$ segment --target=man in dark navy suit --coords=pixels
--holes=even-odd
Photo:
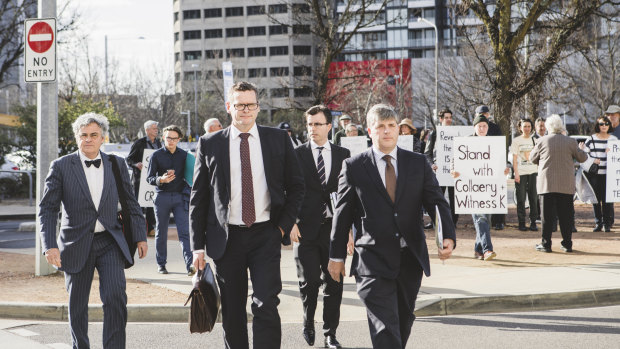
[[[216,273],[222,297],[222,320],[226,348],[248,348],[247,319],[246,307],[248,288],[248,268],[252,282],[253,348],[279,348],[281,340],[281,324],[277,307],[282,286],[280,272],[281,243],[290,244],[289,234],[296,221],[304,195],[303,175],[287,131],[257,125],[255,121],[260,108],[256,86],[247,82],[238,82],[231,87],[226,105],[233,122],[228,128],[201,137],[197,145],[195,171],[190,203],[190,228],[194,265],[199,271],[205,267],[204,252],[215,261]]]
[[[47,262],[65,272],[66,287],[69,294],[69,320],[74,348],[89,348],[88,327],[88,301],[94,270],[97,269],[100,283],[100,294],[104,309],[103,348],[125,348],[127,312],[126,282],[124,273],[125,261],[134,262],[117,217],[119,196],[111,161],[116,161],[120,170],[122,189],[127,200],[130,216],[123,218],[130,220],[134,241],[138,241],[137,248],[140,258],[146,257],[147,249],[145,223],[144,217],[133,192],[125,162],[114,156],[105,155],[100,149],[110,126],[105,116],[93,113],[87,113],[77,118],[72,127],[79,150],[75,153],[64,156],[52,162],[45,184],[39,212],[42,246]],[[57,218],[62,203],[62,222],[59,236],[56,240]]]
[[[291,231],[291,240],[295,242],[294,251],[301,297],[304,311],[304,324],[302,333],[308,345],[313,346],[315,338],[314,320],[319,288],[324,283],[323,310],[323,331],[326,348],[342,348],[336,338],[336,332],[339,322],[343,287],[342,282],[336,282],[329,275],[327,268],[329,257],[329,243],[333,213],[330,194],[337,192],[338,176],[341,170],[343,160],[351,156],[349,150],[330,143],[327,138],[331,128],[332,117],[331,112],[326,106],[318,105],[312,107],[305,112],[309,141],[294,149],[303,169],[306,191],[298,222]]]
[[[352,223],[355,227],[355,252],[353,257],[351,274],[355,276],[358,294],[366,306],[373,348],[405,348],[415,317],[413,313],[423,274],[430,275],[429,257],[423,227],[423,206],[433,217],[437,206],[440,213],[443,230],[443,248],[438,251],[440,260],[450,257],[456,241],[449,205],[443,196],[435,176],[425,156],[397,148],[398,130],[398,116],[391,106],[380,104],[372,107],[367,115],[368,131],[374,145],[367,151],[345,160],[339,179],[338,195],[331,235],[329,273],[337,282],[345,274],[344,259],[346,255],[348,234]]]

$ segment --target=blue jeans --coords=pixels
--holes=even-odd
[[[173,213],[176,224],[179,241],[181,245],[186,266],[188,272],[193,262],[193,257],[189,241],[189,202],[184,199],[185,194],[174,192],[159,192],[155,194],[154,204],[154,208],[156,219],[156,233],[155,237],[156,245],[156,258],[158,266],[165,266],[167,261],[167,242],[169,221],[171,212]]]
[[[493,251],[490,232],[490,222],[491,214],[472,214],[472,218],[476,230],[475,251],[481,254],[483,254],[488,251]]]

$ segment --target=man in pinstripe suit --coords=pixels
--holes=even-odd
[[[89,348],[88,329],[88,300],[95,267],[98,272],[100,283],[100,295],[104,310],[103,348],[125,348],[126,306],[127,301],[124,269],[125,261],[133,261],[117,217],[119,198],[111,161],[117,161],[121,173],[122,187],[128,202],[132,230],[134,241],[138,241],[137,246],[139,257],[143,258],[147,252],[145,221],[138,203],[134,197],[125,162],[115,157],[104,154],[100,149],[109,127],[108,120],[102,115],[89,113],[79,116],[72,126],[79,150],[75,153],[64,156],[52,162],[45,184],[43,195],[39,207],[42,247],[48,262],[64,272],[66,287],[69,294],[69,320],[74,348]],[[62,219],[60,233],[56,240],[57,218],[62,203]]]

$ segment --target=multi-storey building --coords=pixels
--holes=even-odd
[[[282,25],[292,23],[292,10],[308,10],[277,0],[254,1],[250,0],[175,0],[173,6],[174,16],[175,90],[185,96],[187,100],[193,100],[194,92],[194,77],[201,91],[211,91],[222,90],[222,61],[232,61],[235,81],[243,79],[256,83],[260,89],[261,109],[273,113],[278,109],[290,107],[293,99],[298,103],[302,100],[311,98],[310,90],[304,87],[302,81],[311,74],[311,68],[315,55],[315,50],[308,26],[300,25],[292,26]]]

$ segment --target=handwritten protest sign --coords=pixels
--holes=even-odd
[[[608,145],[607,145],[610,150],[607,154],[606,195],[606,202],[610,203],[613,202],[620,202],[620,140],[613,141],[608,141]]]
[[[141,207],[153,207],[153,201],[155,190],[155,186],[150,185],[146,180],[149,170],[151,157],[155,150],[153,149],[144,149],[143,160],[142,159],[143,167],[141,172],[140,181],[140,185],[139,190],[138,201]]]
[[[399,135],[397,143],[397,145],[399,148],[413,152],[413,146],[414,142],[413,139],[414,135]]]
[[[345,148],[347,148],[351,152],[351,156],[364,152],[368,149],[367,140],[366,136],[356,136],[352,137],[340,137],[340,145]]]
[[[438,181],[441,186],[454,186],[454,180],[450,174],[453,150],[452,150],[454,137],[462,137],[472,135],[474,132],[473,126],[437,126],[437,137],[435,143],[436,159],[435,164],[437,165],[436,176]]]
[[[460,214],[475,213],[480,214],[507,213],[507,182],[504,173],[506,167],[505,136],[486,136],[484,137],[455,137],[453,143],[454,152],[453,154],[454,170],[459,173],[459,177],[454,179],[455,197],[455,213]]]

